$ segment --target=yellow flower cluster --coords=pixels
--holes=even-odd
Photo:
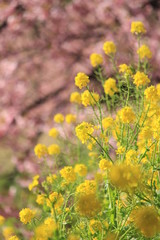
[[[70,96],[70,102],[72,103],[81,104],[81,94],[78,92],[72,92]]]
[[[90,219],[89,228],[92,234],[99,233],[97,232],[102,231],[102,223],[98,220],[92,219],[91,221]]]
[[[49,146],[48,149],[48,154],[51,155],[56,155],[60,154],[60,149],[59,145],[55,144],[53,144]]]
[[[103,49],[106,55],[116,54],[114,53],[116,53],[116,48],[115,44],[111,41],[106,41],[103,46]]]
[[[68,166],[64,167],[64,168],[60,170],[61,177],[64,178],[67,183],[73,183],[76,179],[76,175],[74,170],[71,166]]]
[[[28,208],[26,208],[22,209],[19,213],[20,221],[25,224],[30,223],[33,218],[35,217],[36,211],[32,210]]]
[[[57,138],[57,137],[59,134],[58,130],[55,128],[53,128],[49,130],[49,136],[54,137],[52,138]]]
[[[139,53],[140,59],[148,58],[148,59],[152,58],[152,53],[147,45],[145,45],[145,44],[141,46],[137,51],[138,55]]]
[[[72,114],[67,114],[65,118],[65,119],[68,124],[75,123],[76,121],[76,115]]]
[[[147,88],[146,88],[144,92],[145,97],[147,101],[153,101],[151,102],[156,101],[159,99],[160,99],[157,93],[157,90],[155,86],[151,86]]]
[[[63,123],[64,122],[64,118],[63,114],[59,113],[54,116],[54,121],[57,123]]]
[[[29,184],[28,189],[31,191],[34,187],[38,186],[39,183],[38,178],[39,180],[39,175],[37,175],[33,177],[33,179],[32,183]]]
[[[104,90],[106,94],[112,97],[116,91],[117,93],[118,91],[118,89],[116,85],[116,80],[112,78],[110,78],[106,80],[104,84]]]
[[[112,117],[107,117],[103,119],[102,120],[102,125],[105,130],[107,129],[107,130],[112,127],[113,127],[114,121]]]
[[[90,135],[92,135],[94,131],[94,127],[91,123],[83,122],[82,123],[78,125],[75,129],[76,133],[76,135],[80,140],[83,144],[87,142],[87,141],[90,137]]]
[[[97,67],[97,66],[102,64],[103,62],[103,58],[101,54],[93,53],[90,55],[90,60],[91,64],[93,67]]]
[[[119,73],[123,73],[127,75],[132,75],[132,72],[130,68],[127,64],[122,64],[120,65],[119,66]]]
[[[83,164],[76,164],[74,170],[79,176],[83,177],[87,175],[87,167]]]
[[[99,200],[96,195],[96,182],[93,180],[85,180],[85,182],[79,185],[76,190],[76,210],[81,216],[92,217],[96,215],[100,210],[101,208],[101,204]]]
[[[137,35],[146,33],[146,30],[143,23],[139,21],[135,21],[137,22],[132,22],[131,27],[131,33],[136,34]]]
[[[109,170],[111,168],[112,164],[109,160],[105,159],[101,159],[99,163],[99,166],[100,170],[105,171],[105,170]]]
[[[41,158],[47,155],[48,155],[48,151],[47,147],[43,144],[37,144],[34,149],[35,155],[39,158]]]
[[[90,106],[96,105],[96,104],[99,100],[100,99],[99,94],[93,92],[91,93],[87,90],[85,90],[81,95],[82,104],[86,107],[92,105]]]
[[[148,84],[149,82],[150,84],[150,80],[147,75],[143,72],[137,71],[137,73],[133,76],[134,82],[133,82],[137,87],[142,86],[144,86]]]
[[[119,117],[123,124],[124,123],[132,123],[134,122],[136,118],[135,114],[132,109],[132,108],[127,106],[125,107],[120,110],[119,109],[118,115]]]
[[[51,208],[54,207],[55,209],[59,209],[63,204],[64,203],[64,199],[62,195],[60,193],[56,192],[52,192],[49,196],[49,198],[47,200],[47,206]]]
[[[160,216],[157,211],[153,206],[143,206],[136,209],[134,210],[131,215],[132,215],[135,226],[138,230],[140,230],[145,237],[150,238],[154,237],[157,233],[160,233]]]
[[[89,82],[90,82],[89,77],[85,74],[80,72],[80,74],[79,72],[75,78],[75,85],[81,89],[84,87],[86,87]]]
[[[140,187],[140,185],[142,182],[142,175],[140,167],[138,166],[129,165],[125,163],[119,163],[121,164],[116,164],[111,167],[109,174],[109,178],[112,184],[117,188],[123,191],[130,192],[131,192]]]

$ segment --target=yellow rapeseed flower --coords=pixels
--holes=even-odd
[[[97,66],[102,64],[103,63],[103,59],[101,54],[93,53],[90,55],[90,60],[91,64],[93,67],[97,67]]]
[[[87,172],[87,167],[83,164],[76,164],[74,170],[77,174],[78,172],[78,175],[83,177],[86,176]]]
[[[75,85],[81,89],[84,87],[86,87],[89,82],[90,82],[89,77],[85,74],[80,72],[80,74],[79,72],[75,78]]]
[[[109,95],[109,96],[113,96],[115,92],[118,92],[118,89],[116,85],[116,80],[112,78],[110,78],[106,80],[104,84],[104,89],[105,93]]]
[[[62,195],[60,193],[56,192],[52,192],[49,196],[49,199],[47,199],[47,206],[52,207],[54,204],[54,208],[56,209],[60,208],[63,204],[64,203],[64,199]]]
[[[160,233],[160,216],[154,206],[142,206],[132,211],[131,215],[133,219],[134,224],[137,229],[140,230],[143,235],[148,238],[153,238],[156,234]]]
[[[91,93],[87,90],[85,90],[81,95],[82,104],[86,107],[88,106],[92,106],[96,104],[99,100],[100,98],[99,94],[93,92]]]
[[[147,75],[143,72],[137,71],[137,73],[133,76],[134,82],[133,82],[137,87],[142,86],[144,86],[148,84],[149,82],[150,84],[150,80]]]
[[[60,148],[57,144],[53,144],[49,146],[48,149],[48,154],[51,155],[56,155],[60,154]]]
[[[65,119],[68,124],[75,123],[76,121],[76,115],[72,114],[67,114],[65,118]]]
[[[102,171],[109,170],[111,168],[112,164],[109,160],[105,159],[101,159],[99,163],[99,167]]]
[[[146,88],[144,92],[144,93],[146,100],[150,102],[151,100],[151,102],[156,101],[159,99],[157,92],[157,88],[155,86],[151,86],[147,88]]]
[[[114,121],[112,117],[105,117],[107,118],[103,118],[102,121],[102,125],[105,130],[107,129],[108,131],[108,129],[113,127]]]
[[[58,130],[56,128],[51,128],[53,129],[50,129],[48,134],[50,134],[48,135],[54,138],[58,138],[57,137],[59,134]]]
[[[125,106],[127,107],[125,107],[118,111],[118,115],[120,119],[122,122],[123,123],[133,123],[135,121],[136,117],[136,116],[131,107]]]
[[[106,55],[116,54],[114,53],[116,53],[116,48],[115,44],[111,41],[106,41],[103,46],[103,49]]]
[[[45,201],[45,195],[43,194],[38,194],[36,200],[36,202],[40,205],[44,205]]]
[[[137,51],[138,55],[139,53],[140,59],[148,58],[148,59],[152,58],[152,53],[147,45],[145,45],[145,44],[141,46]]]
[[[33,179],[32,183],[29,184],[28,189],[31,191],[34,187],[38,186],[39,183],[38,178],[39,180],[39,175],[35,175],[33,178]]]
[[[26,208],[22,209],[19,213],[20,221],[25,224],[30,223],[33,218],[35,217],[36,211],[32,210],[28,208]]]
[[[94,127],[91,123],[83,122],[81,124],[77,125],[76,129],[75,127],[76,135],[80,140],[83,144],[87,142],[88,139],[90,139],[90,135],[89,137],[90,134],[91,136],[94,131]]]
[[[131,25],[131,33],[136,34],[137,35],[146,33],[146,30],[143,23],[139,21],[135,21],[137,22],[132,22]]]
[[[70,101],[71,103],[75,103],[80,105],[81,103],[81,94],[78,92],[72,92],[70,96]]]
[[[89,228],[92,234],[94,234],[102,231],[102,224],[99,220],[91,219],[89,224]]]
[[[72,166],[68,166],[64,167],[64,168],[60,170],[61,177],[65,179],[65,181],[69,183],[73,183],[76,179],[76,175],[74,169],[73,170]]]
[[[64,122],[64,118],[63,114],[59,113],[54,116],[54,121],[57,123],[63,123]]]
[[[43,144],[37,144],[34,149],[35,155],[39,158],[41,158],[47,155],[48,153],[47,147]]]
[[[124,162],[124,163],[117,164],[119,163],[112,165],[112,166],[109,173],[109,178],[111,183],[117,188],[123,191],[130,192],[132,192],[139,187],[142,182],[142,175],[140,167],[138,166],[129,165]]]
[[[126,75],[132,75],[132,72],[130,68],[127,64],[122,64],[120,65],[119,66],[119,73],[124,73]]]

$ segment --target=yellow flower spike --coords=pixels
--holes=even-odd
[[[148,84],[149,82],[150,84],[150,80],[147,75],[143,72],[137,71],[137,73],[133,76],[134,82],[133,82],[137,87],[142,86],[144,86]]]
[[[140,166],[136,165],[129,165],[124,162],[125,163],[119,163],[112,165],[112,166],[109,173],[109,177],[111,184],[122,191],[127,192],[133,193],[138,188],[142,185],[142,174]]]
[[[119,66],[119,73],[122,73],[126,75],[124,76],[128,75],[126,76],[131,76],[132,75],[132,71],[128,65],[126,64],[122,64],[120,65]]]
[[[62,178],[64,178],[67,183],[71,183],[75,182],[76,178],[76,175],[74,170],[71,166],[68,166],[64,167],[64,168],[60,170],[60,174]]]
[[[87,90],[85,90],[81,95],[82,105],[86,106],[85,107],[89,106],[93,106],[97,104],[96,103],[99,101],[100,97],[99,94],[93,92],[91,93]]]
[[[54,122],[59,123],[63,123],[64,122],[64,118],[63,114],[59,113],[55,115],[53,119],[54,119]]]
[[[132,22],[131,25],[131,33],[137,35],[146,33],[146,30],[143,23],[139,21],[135,21],[137,22]]]
[[[81,94],[78,92],[72,92],[70,96],[70,101],[71,103],[75,103],[80,105],[81,103]]]
[[[149,238],[153,238],[156,234],[160,233],[160,216],[157,211],[155,207],[153,206],[140,206],[142,207],[138,207],[138,209],[133,210],[131,214],[132,218],[133,218],[133,222],[136,228],[141,231],[141,232],[145,237]]]
[[[147,88],[146,88],[144,92],[144,93],[146,100],[150,102],[151,100],[151,102],[156,101],[158,101],[158,97],[157,90],[155,86],[151,86]]]
[[[96,67],[102,64],[103,62],[103,58],[101,54],[93,53],[90,55],[90,61],[92,66],[95,67]]]
[[[152,53],[147,45],[143,44],[145,45],[143,45],[137,50],[137,54],[139,54],[141,60],[145,58],[149,58],[148,59],[152,58]]]
[[[20,221],[25,224],[30,223],[33,218],[35,217],[36,211],[32,210],[28,208],[26,208],[22,209],[19,213]]]
[[[56,192],[52,192],[49,196],[49,199],[47,199],[47,206],[52,208],[52,205],[54,205],[54,208],[57,209],[61,207],[62,206],[64,202],[64,198],[63,197],[60,193]]]
[[[83,177],[87,175],[87,167],[83,164],[76,164],[74,170],[79,176]]]
[[[80,74],[79,72],[75,78],[75,85],[81,89],[84,87],[86,87],[90,81],[88,76],[85,74],[80,72]]]
[[[46,157],[44,156],[48,155],[48,151],[46,146],[43,144],[37,144],[34,149],[35,155],[39,158]]]
[[[111,41],[106,41],[103,46],[103,50],[106,55],[109,55],[117,53],[116,52],[116,48],[115,44]]]
[[[94,131],[94,127],[91,123],[83,122],[81,124],[77,125],[75,129],[76,135],[80,140],[83,144],[87,142],[87,140],[91,138],[89,135],[92,135]]]
[[[36,202],[40,205],[44,205],[45,201],[45,195],[43,194],[39,194],[38,196],[37,194]]]
[[[92,234],[94,234],[102,231],[102,225],[100,221],[98,220],[92,219],[91,221],[90,219],[89,228]]]
[[[58,130],[55,128],[51,128],[53,129],[50,129],[48,134],[49,134],[50,137],[57,138],[57,137],[59,134]]]
[[[112,117],[105,117],[107,118],[103,118],[102,121],[102,125],[105,130],[109,129],[109,128],[113,127],[114,123],[114,121]]]
[[[76,115],[72,114],[67,114],[65,118],[65,119],[68,124],[75,123],[76,121]]]
[[[111,168],[112,164],[109,160],[105,159],[101,159],[99,163],[99,167],[101,171],[109,170]]]
[[[118,92],[118,89],[116,85],[116,80],[112,78],[110,78],[106,80],[104,84],[104,90],[106,94],[112,97],[114,94],[114,93]]]
[[[47,175],[46,180],[48,184],[52,184],[55,180],[56,178],[57,180],[57,178],[56,174],[53,174],[48,176]]]
[[[57,144],[53,144],[49,146],[48,149],[48,154],[51,155],[56,155],[60,154],[60,148]]]
[[[119,117],[123,124],[124,123],[132,123],[136,120],[136,116],[131,107],[125,106],[127,107],[125,107],[118,111],[117,116],[119,116]]]
[[[39,180],[39,175],[35,175],[33,178],[32,184],[31,182],[28,187],[28,188],[30,191],[37,186],[38,186],[39,183],[38,178]]]

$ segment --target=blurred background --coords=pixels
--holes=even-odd
[[[109,40],[116,42],[118,51],[117,55],[118,63],[132,63],[137,57],[136,50],[137,46],[134,37],[130,32],[130,26],[132,21],[142,21],[147,30],[144,41],[150,48],[153,53],[152,63],[153,65],[152,74],[154,82],[160,82],[160,72],[159,68],[160,58],[160,0],[89,0],[85,1],[81,0],[0,0],[0,214],[7,216],[17,216],[18,212],[19,198],[22,194],[20,190],[22,186],[27,188],[30,177],[38,172],[33,150],[35,145],[38,141],[49,128],[53,126],[53,115],[58,112],[67,113],[70,111],[69,98],[70,93],[75,89],[74,84],[74,77],[77,72],[83,71],[92,77],[92,70],[89,59],[89,55],[94,52],[102,53],[103,42]],[[108,75],[112,74],[109,62],[106,61],[106,70]]]

